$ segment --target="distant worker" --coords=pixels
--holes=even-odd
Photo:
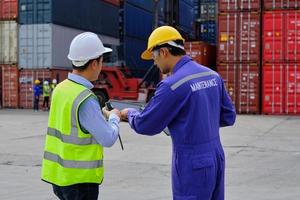
[[[184,40],[178,31],[172,27],[168,26],[162,26],[153,31],[148,40],[148,47],[143,53],[141,57],[146,60],[153,59],[155,63],[163,74],[170,74],[166,78],[159,83],[154,96],[150,101],[142,112],[132,109],[125,109],[121,111],[121,115],[124,120],[128,120],[130,125],[137,133],[145,135],[153,135],[161,133],[167,126],[169,130],[173,145],[172,172],[172,188],[174,200],[224,200],[224,186],[225,158],[219,135],[219,127],[234,125],[236,115],[235,110],[224,86],[223,80],[216,72],[193,61],[190,57],[185,55],[184,44]]]
[[[40,80],[36,79],[34,82],[33,93],[34,91],[34,104],[33,109],[36,113],[39,109],[39,99],[42,92],[42,90],[40,84]]]
[[[116,109],[109,111],[105,108],[101,110],[97,97],[91,90],[94,85],[90,82],[97,80],[102,67],[103,58],[103,54],[113,51],[104,47],[101,41],[96,34],[90,32],[86,32],[76,36],[72,41],[70,47],[68,57],[72,62],[73,68],[72,73],[69,73],[67,79],[57,85],[52,95],[52,101],[50,109],[47,134],[46,138],[41,177],[44,181],[52,184],[54,192],[59,199],[68,200],[94,200],[98,199],[99,187],[103,180],[104,173],[103,162],[103,147],[111,147],[118,138],[119,130],[120,112]]]
[[[53,91],[57,84],[57,80],[55,78],[54,80],[53,78],[52,83],[50,86],[52,91]]]
[[[51,87],[50,89],[49,83],[48,81],[44,81],[43,86],[43,100],[44,98],[43,103],[43,109],[45,110],[49,110],[49,98],[51,91]]]

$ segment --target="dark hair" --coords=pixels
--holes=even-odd
[[[99,63],[102,56],[102,55],[98,57],[99,58],[89,60],[85,65],[79,67],[75,66],[72,64],[73,68],[74,69],[80,71],[81,71],[81,72],[86,70],[92,61],[93,62],[95,60]]]
[[[164,47],[168,48],[169,51],[171,55],[175,56],[179,56],[186,55],[186,54],[185,50],[181,49],[182,48],[175,47],[171,45],[166,43],[166,44],[159,45],[154,47],[152,51],[155,50],[157,50]],[[179,45],[182,46],[184,46],[184,44],[182,40],[175,40],[174,42]]]

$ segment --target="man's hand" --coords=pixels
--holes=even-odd
[[[128,112],[128,108],[126,108],[122,110],[121,113],[121,120],[124,121],[128,121],[128,116],[127,118]]]
[[[108,119],[110,114],[112,113],[116,114],[121,120],[121,114],[119,110],[118,109],[114,109],[110,111],[106,108],[108,107],[103,107],[102,109],[103,115],[104,115],[106,119]]]

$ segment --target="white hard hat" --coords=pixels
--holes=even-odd
[[[46,85],[50,83],[48,81],[44,81],[45,86]]]
[[[53,84],[56,84],[57,82],[56,78],[55,80],[54,78],[52,81]]]
[[[99,38],[95,33],[89,32],[85,32],[78,35],[72,40],[69,51],[68,58],[70,60],[71,60],[73,65],[77,67],[80,67],[85,65],[89,60],[97,58],[105,53],[112,52],[112,49],[104,47],[103,44]]]

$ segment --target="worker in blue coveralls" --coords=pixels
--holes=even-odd
[[[172,168],[172,182],[173,200],[224,200],[224,184],[225,162],[224,152],[220,140],[219,131],[219,127],[230,126],[234,124],[236,116],[235,110],[229,96],[226,92],[222,78],[215,72],[208,68],[194,62],[190,57],[185,55],[184,44],[184,40],[178,31],[172,27],[168,26],[162,26],[153,31],[148,40],[148,48],[142,53],[141,58],[148,60],[153,59],[163,74],[169,74],[169,76],[160,82],[157,86],[155,94],[142,112],[128,108],[121,110],[121,118],[128,121],[131,127],[136,133],[146,135],[153,135],[158,134],[168,126],[173,145]]]

